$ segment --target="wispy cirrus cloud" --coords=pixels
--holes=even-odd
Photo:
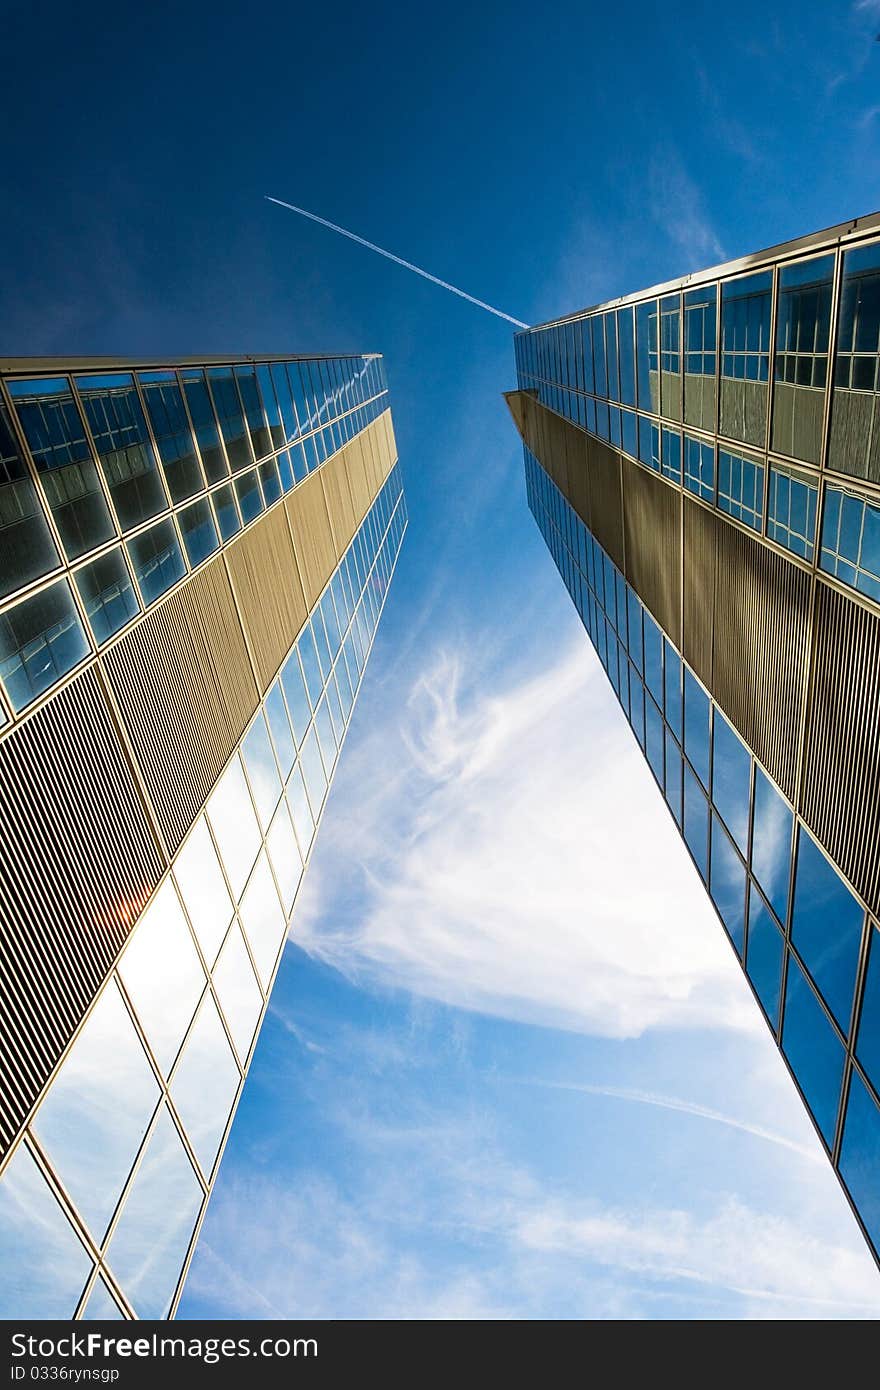
[[[414,678],[400,716],[382,717],[379,707],[364,713],[363,734],[340,771],[337,808],[327,826],[292,926],[296,944],[355,978],[400,986],[435,1000],[496,1015],[610,1037],[634,1037],[653,1027],[715,1027],[751,1030],[759,1027],[719,926],[600,668],[582,638],[546,667],[500,676],[482,667],[480,650],[435,653],[433,663]]]

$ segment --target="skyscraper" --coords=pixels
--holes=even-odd
[[[0,361],[0,836],[0,1056],[2,1063],[0,1234],[7,1256],[0,1279],[0,1317],[164,1317],[173,1314],[280,960],[285,936],[405,530],[406,514],[381,357],[370,356],[300,359],[222,358],[199,362]]]
[[[880,1250],[880,576],[880,217],[874,215],[524,331],[514,337],[518,388],[506,397],[524,444],[527,500],[540,528],[873,1251]]]

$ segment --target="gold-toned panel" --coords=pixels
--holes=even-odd
[[[712,662],[717,528],[721,523],[715,514],[683,496],[683,545],[684,549],[682,653],[706,687],[712,689]]]
[[[622,571],[624,563],[624,544],[623,511],[621,492],[621,456],[615,451],[599,441],[585,435],[586,445],[586,467],[589,496],[589,507],[592,533]]]
[[[283,508],[276,507],[232,542],[225,551],[230,582],[254,664],[261,691],[265,691],[278,670],[306,617],[311,604],[306,605],[288,525]],[[311,480],[307,480],[299,490],[309,488]]]
[[[801,808],[804,819],[866,901],[875,916],[880,910],[880,617],[821,582],[817,584],[814,626],[814,653]]]
[[[805,701],[809,634],[810,575],[756,539],[718,517],[716,521],[716,559],[713,628],[712,689],[720,705],[783,791],[793,800],[796,792],[799,730]],[[685,568],[691,563],[690,553],[685,554]]]
[[[659,623],[679,648],[681,641],[680,607],[681,603],[681,494],[659,478],[626,459],[622,459],[625,539],[626,547],[626,577]]]
[[[143,621],[100,658],[130,740],[169,852],[175,852],[240,738],[258,702],[258,693],[222,554],[145,617]],[[243,589],[243,606],[251,617],[261,599],[267,607],[272,601],[265,583],[257,594]],[[239,539],[259,536],[263,522]],[[270,563],[265,552],[262,558],[268,572]]]
[[[311,611],[337,562],[336,545],[332,531],[321,473],[326,469],[340,466],[343,461],[341,454],[338,459],[329,461],[320,471],[312,474],[287,497],[284,503],[304,589],[306,608]]]
[[[68,684],[0,745],[0,1103],[0,1154],[8,1149],[113,964],[133,924],[164,870],[165,862],[122,747],[94,666]]]
[[[344,447],[345,468],[334,467],[332,461],[321,470],[326,505],[337,554],[341,555],[366,508],[367,487],[360,439],[356,438]]]

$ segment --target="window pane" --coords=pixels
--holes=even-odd
[[[234,473],[254,461],[246,428],[241,404],[231,368],[215,368],[208,372],[211,392],[230,464]]]
[[[261,836],[239,758],[235,755],[208,801],[207,814],[236,900],[240,895],[260,847]]]
[[[749,900],[749,919],[746,970],[774,1030],[778,1025],[784,946],[782,934],[760,894],[752,887]]]
[[[63,579],[0,615],[0,675],[14,710],[19,711],[76,666],[89,653],[89,644],[75,605],[69,584]]]
[[[287,786],[287,797],[295,830],[303,858],[307,856],[314,834],[314,824],[300,768],[296,765]]]
[[[242,530],[232,486],[226,485],[213,492],[212,497],[221,537],[224,542]]]
[[[880,939],[876,928],[872,927],[870,931],[869,952],[858,1030],[856,1055],[874,1085],[880,1084]]]
[[[276,681],[266,697],[265,704],[265,712],[283,779],[287,779],[295,759],[295,745],[280,682]]]
[[[123,1320],[123,1315],[103,1279],[99,1276],[95,1281],[85,1308],[80,1316],[81,1320],[107,1321],[112,1320]]]
[[[684,672],[684,685],[685,753],[706,789],[709,785],[709,765],[710,743],[709,718],[709,697],[698,683],[686,666]]]
[[[302,675],[296,647],[295,646],[282,669],[281,681],[294,734],[298,746],[302,742],[311,717],[311,710]]]
[[[67,1320],[71,1318],[93,1264],[26,1148],[22,1143],[10,1160],[0,1184],[0,1238],[6,1257],[0,1264],[0,1318],[6,1321],[24,1319],[44,1320],[49,1319]]]
[[[302,874],[302,863],[290,819],[286,803],[282,801],[275,816],[267,838],[267,844],[271,863],[279,888],[285,913],[290,914],[294,899]]]
[[[184,393],[194,429],[208,483],[215,483],[228,476],[229,471],[211,401],[203,372],[199,370],[185,370],[182,375]]]
[[[207,992],[185,1045],[171,1085],[171,1096],[205,1177],[210,1176],[238,1088],[240,1073],[211,994]]]
[[[107,1258],[111,1269],[141,1319],[162,1319],[168,1315],[204,1195],[167,1110],[163,1105],[109,1246]]]
[[[751,756],[717,707],[714,712],[712,795],[714,803],[743,854],[748,853],[749,791]]]
[[[262,1009],[262,996],[237,923],[229,933],[213,973],[213,979],[217,994],[241,1061],[245,1064]]]
[[[120,975],[154,1055],[167,1077],[194,1013],[206,981],[172,882],[169,877],[162,886],[130,936],[119,965]]]
[[[60,558],[32,478],[21,456],[4,406],[0,402],[0,551],[4,559],[0,573],[0,598],[55,569],[60,563]]]
[[[204,817],[200,817],[174,861],[174,874],[196,935],[208,965],[212,966],[233,914],[233,907]]]
[[[844,1061],[843,1049],[834,1031],[794,958],[789,955],[782,1046],[826,1143],[830,1147],[833,1142]]]
[[[97,1242],[102,1239],[159,1097],[159,1087],[115,983],[112,978],[89,1016],[36,1114],[34,1130]]]
[[[77,379],[77,384],[94,443],[120,525],[124,531],[145,522],[169,505],[160,477],[142,409],[130,375],[119,374]]]
[[[145,605],[149,605],[157,599],[187,572],[174,524],[169,518],[127,541],[127,548]]]
[[[95,639],[98,644],[107,640],[139,612],[139,603],[121,549],[115,549],[77,572],[75,581]]]
[[[313,814],[317,818],[326,790],[327,780],[320,754],[314,726],[310,730],[304,742],[301,753],[301,765]]]
[[[717,817],[713,813],[711,834],[710,893],[740,958],[743,954],[746,875],[745,868],[739,858],[729,837]]]
[[[218,536],[210,504],[206,497],[201,499],[179,512],[178,517],[181,533],[191,567],[195,567],[220,547]]]
[[[853,1071],[840,1156],[840,1171],[875,1247],[880,1249],[880,1111],[858,1074]]]
[[[22,428],[41,479],[44,492],[69,560],[74,559],[111,538],[115,529],[81,420],[66,378],[56,378],[51,380],[11,382],[10,389]]]
[[[200,491],[204,484],[179,386],[173,372],[167,372],[160,381],[145,381],[142,373],[140,379],[147,410],[171,497],[174,502],[180,502]]]
[[[787,918],[793,823],[793,814],[762,769],[755,765],[754,810],[752,841],[752,870],[780,921],[785,922]]]
[[[250,522],[264,510],[264,503],[256,469],[252,471],[235,480],[235,489],[244,524]]]
[[[264,989],[268,986],[275,963],[286,933],[286,920],[281,908],[278,896],[265,853],[261,852],[241,902],[239,916]]]
[[[707,877],[708,843],[708,805],[706,797],[689,767],[685,767],[684,778],[684,834],[686,842],[698,866],[704,881]]]
[[[264,829],[268,827],[282,791],[282,786],[262,711],[258,711],[257,716],[243,743],[243,756],[248,777],[259,817]]]
[[[811,973],[843,1032],[848,1033],[864,914],[861,908],[810,836],[801,829],[799,833],[791,939]]]
[[[254,367],[238,365],[234,369],[234,373],[243,405],[255,456],[259,459],[272,452],[272,440],[264,418],[262,403]]]

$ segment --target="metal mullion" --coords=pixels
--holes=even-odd
[[[59,560],[58,566],[49,573],[55,578],[62,574],[69,563],[64,545],[53,514],[44,493],[40,479],[40,475],[35,463],[16,412],[12,398],[7,389],[5,379],[0,375],[0,404],[5,410],[20,457],[35,489],[37,502],[46,521],[58,554]],[[39,581],[32,581],[27,585],[21,586],[14,591],[15,601],[26,594]],[[3,599],[2,607],[8,606],[8,599]]]

